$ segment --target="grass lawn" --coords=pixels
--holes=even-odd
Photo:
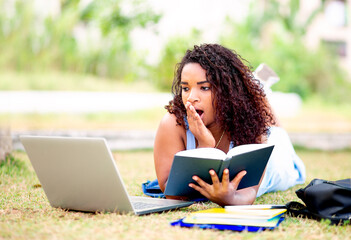
[[[313,220],[287,217],[276,230],[259,233],[239,233],[227,231],[189,229],[169,226],[169,222],[181,218],[194,211],[218,206],[212,203],[195,204],[189,207],[174,211],[143,216],[123,215],[112,213],[90,213],[72,212],[54,208],[50,206],[26,155],[24,152],[14,152],[15,161],[3,162],[0,169],[0,239],[348,239],[351,235],[351,226],[331,226],[326,222],[320,222]],[[330,180],[336,180],[350,177],[351,161],[351,150],[335,151],[316,151],[301,149],[296,150],[307,166],[307,179],[306,184],[314,178],[322,178]],[[143,195],[140,186],[143,181],[155,179],[152,150],[146,151],[114,152],[115,159],[128,190],[131,195]],[[286,191],[267,194],[257,199],[256,204],[282,204],[298,199],[293,191],[305,185],[300,185]]]
[[[225,231],[190,229],[169,226],[170,222],[184,217],[191,212],[218,206],[211,203],[195,204],[187,208],[174,211],[137,217],[133,215],[121,215],[113,213],[90,213],[72,212],[51,208],[26,155],[24,152],[16,151],[12,153],[16,160],[1,163],[0,172],[0,239],[163,239],[310,239],[349,239],[351,235],[351,226],[331,226],[325,222],[287,217],[276,230],[259,233],[240,233]],[[165,109],[149,109],[149,110],[127,113],[104,113],[77,115],[61,114],[0,114],[0,128],[9,126],[12,131],[33,130],[130,130],[156,130],[160,120],[165,113]],[[99,79],[89,76],[77,76],[70,74],[55,73],[22,74],[21,73],[0,73],[0,90],[57,90],[116,91],[127,91],[131,89],[135,91],[152,92],[156,90],[146,84],[125,85],[105,79]],[[307,180],[305,185],[297,186],[284,192],[280,192],[267,194],[257,199],[256,204],[284,204],[293,200],[299,200],[294,191],[306,185],[314,178],[320,178],[330,180],[336,180],[350,177],[351,162],[351,150],[337,151],[315,151],[303,149],[297,149],[298,153],[305,163],[307,168]],[[305,104],[298,115],[292,118],[281,119],[283,126],[290,132],[327,132],[336,133],[351,132],[351,109],[349,104],[327,106],[323,103],[310,101]],[[141,184],[147,180],[152,180],[156,178],[154,167],[152,151],[114,152],[114,156],[130,195],[142,195]]]

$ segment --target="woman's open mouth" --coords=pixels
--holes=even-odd
[[[202,116],[204,112],[203,110],[196,110],[196,111],[201,118],[202,118]]]

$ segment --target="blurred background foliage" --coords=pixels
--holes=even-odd
[[[127,11],[123,10],[121,0],[92,1],[84,7],[79,0],[61,0],[61,11],[59,16],[44,16],[34,11],[33,0],[13,0],[15,8],[12,15],[8,11],[10,7],[5,7],[12,1],[0,0],[0,69],[19,71],[46,71],[50,70],[65,71],[87,74],[92,74],[104,77],[110,77],[117,80],[130,81],[135,77],[135,72],[130,70],[138,63],[138,57],[131,46],[130,32],[137,27],[144,28],[159,21],[161,16],[154,13],[142,1],[136,0],[124,2],[125,9],[130,9]],[[86,36],[94,38],[80,39],[80,36]]]
[[[165,91],[169,91],[171,88],[174,75],[176,67],[176,64],[180,62],[184,55],[187,50],[193,48],[194,45],[201,44],[201,31],[197,30],[198,29],[193,29],[189,35],[185,36],[179,36],[171,37],[165,45],[161,51],[159,62],[154,66],[150,67],[151,78],[152,78],[159,89]]]
[[[317,15],[323,9],[324,1],[322,1],[322,6],[312,12],[305,22],[301,22],[298,18],[299,4],[299,0],[290,0],[289,11],[283,13],[277,0],[266,1],[265,9],[260,9],[252,6],[248,16],[244,22],[238,24],[234,22],[229,18],[227,20],[228,30],[221,37],[221,43],[234,49],[250,62],[254,69],[261,63],[265,61],[282,79],[271,89],[284,92],[294,92],[300,95],[304,99],[318,95],[322,96],[329,101],[350,101],[349,94],[351,87],[346,71],[339,66],[338,59],[335,53],[322,44],[315,50],[308,49],[304,43],[306,30]]]
[[[195,29],[188,35],[171,37],[162,48],[158,61],[153,64],[147,63],[143,52],[137,51],[132,44],[131,33],[134,29],[149,29],[158,24],[162,16],[154,11],[145,1],[139,0],[128,1],[115,0],[92,1],[84,5],[78,0],[61,0],[61,13],[57,16],[40,16],[33,10],[33,0],[14,0],[15,5],[14,12],[10,13],[6,6],[9,1],[0,0],[0,71],[29,72],[44,72],[51,71],[68,72],[76,74],[90,74],[126,83],[149,79],[149,82],[162,91],[170,91],[173,77],[175,64],[179,62],[187,49],[203,42],[201,30]],[[239,22],[234,21],[229,15],[225,23],[226,29],[220,36],[218,42],[236,51],[248,61],[253,70],[262,62],[266,63],[277,72],[281,79],[277,84],[273,86],[273,90],[298,93],[304,100],[318,96],[328,101],[339,102],[346,102],[351,100],[349,94],[351,88],[348,76],[338,64],[336,56],[323,45],[315,50],[308,49],[304,44],[304,35],[307,28],[321,9],[316,9],[305,22],[297,21],[297,13],[299,9],[299,0],[290,0],[290,11],[284,12],[279,10],[279,4],[277,0],[267,0],[264,10],[258,5],[252,4],[246,18]],[[95,36],[95,41],[89,42],[91,38],[81,39],[79,33],[87,30],[91,31],[86,34]]]

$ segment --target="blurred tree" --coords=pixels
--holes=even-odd
[[[83,9],[80,16],[80,20],[87,26],[97,24],[102,34],[104,49],[95,59],[92,59],[91,65],[95,66],[96,70],[93,71],[100,71],[98,66],[104,63],[104,71],[107,71],[107,75],[111,75],[113,76],[120,75],[127,76],[132,69],[136,69],[133,63],[136,63],[135,58],[130,55],[132,48],[130,36],[133,29],[138,28],[145,28],[157,23],[160,19],[162,15],[155,14],[145,2],[141,0],[126,1],[118,0],[106,0],[102,1],[93,1]]]
[[[61,10],[59,16],[40,16],[33,8],[34,0],[0,0],[0,53],[2,57],[0,61],[0,68],[24,71],[33,70],[48,70],[52,69],[85,73],[89,73],[122,79],[128,76],[135,58],[131,54],[131,44],[130,35],[132,30],[136,28],[144,28],[157,23],[161,16],[153,12],[147,4],[140,0],[127,1],[123,0],[93,0],[84,5],[82,0],[60,0]],[[86,39],[92,37],[88,32],[93,30],[95,39]],[[81,41],[85,41],[86,49],[81,48],[85,43]]]
[[[180,62],[186,51],[186,50],[192,48],[196,44],[201,44],[200,40],[201,38],[201,31],[197,30],[198,29],[193,29],[191,33],[187,36],[177,36],[171,37],[161,51],[160,58],[158,64],[150,69],[152,77],[157,86],[161,90],[170,91],[172,85],[176,64]]]
[[[220,42],[226,46],[234,49],[252,64],[253,68],[257,67],[260,63],[265,62],[277,72],[281,79],[278,83],[273,86],[273,89],[285,92],[296,92],[304,99],[315,94],[319,94],[335,101],[335,95],[343,93],[340,89],[350,89],[349,84],[345,80],[345,75],[342,69],[338,65],[336,58],[322,47],[314,51],[307,48],[304,43],[304,35],[308,27],[317,15],[323,8],[324,1],[322,1],[322,6],[314,11],[303,21],[298,17],[300,1],[296,0],[286,1],[287,5],[282,5],[280,0],[268,0],[260,2],[264,5],[252,4],[248,16],[241,22],[237,23],[228,18],[227,23],[228,30],[222,34]],[[347,95],[343,94],[337,99],[348,99]]]
[[[317,15],[323,11],[325,6],[326,0],[321,0],[321,4],[308,15],[304,21],[299,15],[300,9],[300,0],[293,0],[285,1],[283,4],[282,1],[276,0],[265,0],[263,8],[258,22],[261,26],[271,21],[275,21],[282,24],[286,31],[294,37],[300,38],[302,36],[306,33],[306,31]]]

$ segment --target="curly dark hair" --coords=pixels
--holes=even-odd
[[[275,123],[274,117],[271,112],[267,102],[265,94],[259,81],[255,79],[250,68],[243,63],[244,59],[235,52],[217,44],[205,44],[198,46],[194,46],[194,50],[188,50],[180,63],[177,64],[172,87],[173,99],[169,104],[165,106],[169,113],[175,114],[177,120],[177,124],[185,126],[184,117],[186,113],[185,107],[182,101],[181,74],[185,65],[189,63],[198,63],[206,72],[206,77],[211,85],[212,93],[214,97],[213,103],[216,110],[215,115],[215,120],[222,125],[224,130],[229,133],[230,139],[235,146],[252,143],[260,143],[262,136],[266,135],[269,127]]]

